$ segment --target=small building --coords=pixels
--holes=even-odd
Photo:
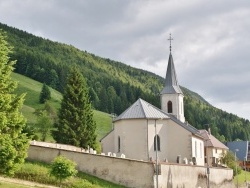
[[[201,135],[203,136],[205,140],[204,146],[205,159],[205,163],[209,165],[210,166],[216,166],[223,165],[221,159],[222,158],[224,154],[228,152],[229,148],[226,146],[211,134],[210,129],[208,131],[206,130],[200,130]]]
[[[246,168],[249,172],[250,168],[250,148],[249,141],[235,141],[231,142],[227,142],[226,144],[230,151],[234,153],[235,154],[237,159],[239,161],[240,167],[241,165],[244,169]]]
[[[101,139],[102,148],[102,152],[107,153],[114,153],[115,156],[124,155],[129,158],[147,161],[156,160],[156,156],[161,161],[167,161],[173,163],[186,163],[191,162],[194,164],[204,166],[204,139],[198,130],[186,122],[185,121],[184,112],[183,93],[178,83],[171,51],[171,44],[170,46],[170,52],[167,69],[164,88],[162,90],[160,94],[161,100],[161,110],[151,104],[141,99],[139,99],[121,114],[113,120],[113,129],[105,137]]]

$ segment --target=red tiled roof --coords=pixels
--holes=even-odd
[[[225,149],[230,149],[226,146],[211,134],[206,130],[199,130],[199,131],[203,137],[204,137],[205,141],[204,143],[205,147],[211,147]]]

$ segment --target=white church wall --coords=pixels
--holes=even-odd
[[[109,134],[104,137],[101,141],[102,148],[102,152],[107,154],[109,152],[113,152],[111,153],[115,152],[114,149],[114,131],[111,131]]]
[[[147,137],[147,120],[145,119],[131,119],[129,120],[123,120],[115,122],[115,131],[114,135],[115,135],[114,141],[115,145],[115,151],[118,155],[119,154],[121,153],[125,154],[126,158],[131,158],[141,160],[148,160],[147,149],[147,141],[146,143]],[[118,153],[118,136],[120,136],[120,152]]]
[[[177,162],[177,157],[181,158],[181,163],[183,163],[183,159],[186,158],[189,162],[191,158],[191,133],[174,122],[170,120],[168,120],[167,123],[167,128],[166,132],[168,133],[167,142],[168,152],[169,150],[168,157],[169,161],[173,162]]]
[[[193,136],[192,139],[192,157],[194,157],[197,165],[202,165],[203,167],[204,163],[204,141],[200,138]]]
[[[174,122],[170,120],[155,120],[149,120],[148,127],[148,144],[149,158],[151,158],[154,162],[156,159],[156,153],[154,149],[155,123],[156,125],[156,132],[160,137],[160,151],[157,152],[159,161],[167,161],[172,163],[176,163],[177,162],[177,158],[180,159],[180,163],[184,163],[183,159],[186,158],[189,162],[192,158],[191,143],[191,133],[188,131],[184,129]]]
[[[165,124],[163,123],[167,120],[161,120],[157,119],[159,120],[149,120],[148,123],[148,134],[147,132],[148,140],[147,138],[148,146],[148,152],[149,158],[153,160],[154,162],[156,159],[156,151],[154,151],[154,138],[156,134],[160,137],[160,151],[157,152],[158,156],[158,159],[161,161],[165,161],[165,159],[167,159],[167,149],[166,139],[167,135],[166,134],[166,128],[164,128]],[[156,124],[156,128],[155,130],[155,126]]]
[[[160,139],[160,151],[157,152],[159,161],[166,161],[174,163],[178,162],[183,164],[186,158],[185,162],[189,162],[193,161],[193,156],[195,159],[196,165],[204,165],[204,143],[202,139],[194,136],[188,131],[170,119],[159,120],[135,119],[131,119],[129,120],[121,120],[114,123],[115,129],[108,135],[102,140],[103,152],[107,154],[109,152],[115,153],[118,157],[119,156],[124,153],[127,159],[128,158],[146,161],[152,159],[154,162],[156,159],[156,153],[154,150],[154,140],[155,134],[159,135]],[[118,136],[120,139],[120,150],[118,150]],[[155,132],[155,123],[156,125],[156,133]]]

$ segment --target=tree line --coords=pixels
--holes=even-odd
[[[77,49],[70,45],[62,44],[29,34],[25,32],[0,23],[0,27],[7,31],[9,44],[15,47],[11,56],[11,60],[18,59],[15,68],[15,72],[19,73],[46,84],[54,88],[63,93],[66,85],[66,78],[71,66],[74,64],[78,65],[79,70],[86,80],[89,91],[89,96],[92,103],[92,107],[103,112],[119,114],[123,112],[130,105],[139,98],[143,99],[160,108],[160,102],[159,93],[163,86],[164,79],[152,73],[131,67],[119,62],[113,61],[106,58],[102,58],[90,53]],[[250,125],[249,121],[219,109],[215,108],[209,104],[201,97],[185,88],[184,89],[185,96],[184,100],[185,116],[187,121],[192,125],[199,129],[205,129],[209,123],[213,135],[222,141],[245,140],[249,140],[250,129]]]

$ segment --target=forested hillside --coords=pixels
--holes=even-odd
[[[15,71],[29,77],[46,84],[63,93],[63,89],[69,68],[74,64],[78,65],[89,86],[91,100],[94,108],[103,112],[119,114],[140,97],[158,107],[160,106],[159,92],[163,86],[164,79],[152,73],[131,67],[119,62],[113,61],[78,49],[69,45],[51,41],[8,26],[0,23],[0,28],[7,32],[9,44],[14,47],[11,58],[18,61],[17,62]],[[194,126],[200,129],[207,128],[207,124],[209,124],[214,135],[222,141],[229,141],[237,139],[245,140],[249,140],[250,126],[249,121],[215,108],[209,104],[199,95],[182,87],[185,95],[185,116],[187,121]]]

